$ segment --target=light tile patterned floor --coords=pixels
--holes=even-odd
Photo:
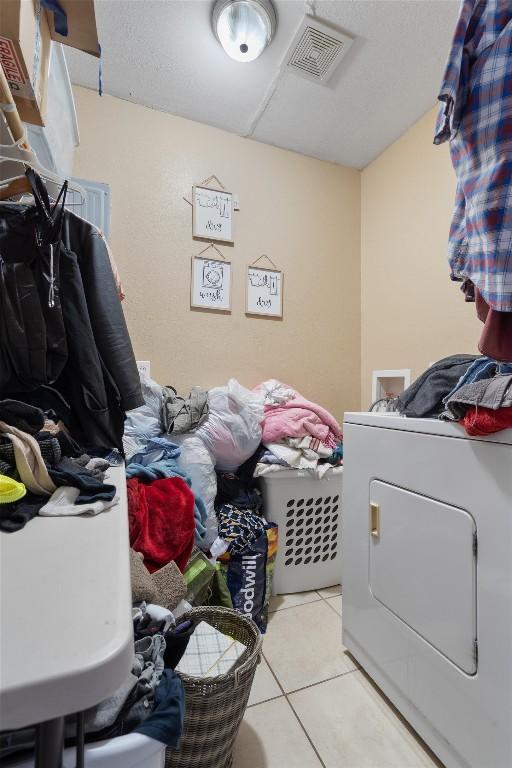
[[[234,751],[234,768],[443,768],[440,764],[347,653],[341,643],[342,590],[339,586],[315,591],[272,598],[269,625],[263,646],[264,658],[258,669],[246,713]]]

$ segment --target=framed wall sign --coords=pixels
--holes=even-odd
[[[193,216],[193,237],[227,243],[234,243],[232,226],[233,214],[233,193],[196,185],[193,188],[192,200]]]
[[[282,301],[283,287],[283,274],[280,270],[262,268],[249,265],[247,273],[246,314],[254,314],[278,317],[283,317],[283,305]]]
[[[227,312],[231,312],[231,262],[205,258],[201,256],[193,256],[191,274],[191,307],[207,309]]]

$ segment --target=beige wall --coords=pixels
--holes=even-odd
[[[225,383],[232,375],[249,387],[272,375],[287,382],[336,413],[360,407],[360,172],[229,135],[219,130],[107,96],[76,87],[75,92],[81,137],[74,170],[76,175],[110,184],[112,195],[112,246],[126,289],[125,311],[137,359],[150,359],[153,377],[162,383],[172,383],[184,392],[196,383],[208,387]],[[191,208],[181,197],[191,195],[191,185],[215,173],[227,187],[240,195],[241,211],[235,214],[235,247],[222,249],[235,266],[231,316],[190,310],[190,256],[205,246],[191,239]],[[284,272],[284,320],[245,317],[245,267],[262,253],[267,253]]]
[[[413,379],[432,361],[456,352],[475,352],[480,330],[473,305],[464,303],[458,284],[450,282],[446,257],[447,236],[453,204],[455,181],[447,146],[433,147],[432,138],[436,109],[429,112],[361,173],[235,136],[216,129],[76,87],[75,92],[82,141],[76,155],[75,174],[112,185],[112,244],[126,288],[125,310],[137,358],[150,360],[155,379],[184,391],[196,383],[208,387],[224,383],[232,375],[249,387],[270,376],[281,378],[340,415],[343,410],[366,408],[371,400],[371,374],[374,369],[410,368]],[[181,198],[190,195],[192,185],[213,173],[240,196],[241,211],[235,214],[235,246],[222,248],[234,267],[232,314],[225,315],[189,310],[190,258],[205,246],[191,239],[191,208]],[[245,266],[265,251],[284,271],[284,320],[245,317]]]
[[[465,304],[458,283],[450,282],[447,261],[447,237],[454,199],[455,181],[447,145],[433,147],[432,140],[436,110],[431,110],[362,172],[361,242],[362,280],[362,407],[367,408],[371,398],[371,374],[373,369],[395,369],[410,368],[413,378],[423,371],[430,362],[453,353],[464,352],[475,353],[481,326],[475,316],[474,304]]]

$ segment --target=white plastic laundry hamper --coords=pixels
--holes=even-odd
[[[165,745],[142,734],[132,733],[105,741],[87,744],[85,748],[85,768],[163,768],[165,760]],[[64,751],[63,768],[73,768],[76,764],[76,748],[69,748]],[[33,768],[34,764],[33,760],[12,761],[13,768]],[[9,767],[11,763],[7,760],[4,766]]]
[[[341,577],[341,508],[343,467],[332,467],[320,480],[304,470],[285,470],[265,475],[260,478],[264,501],[264,513],[267,520],[279,525],[279,543],[273,579],[273,592],[277,595],[321,588],[340,583]]]

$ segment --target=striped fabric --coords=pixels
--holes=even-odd
[[[435,145],[449,140],[453,165],[457,176],[455,208],[449,236],[449,259],[452,279],[476,287],[491,308],[501,311],[512,311],[512,2],[508,0],[463,0],[443,81],[438,98],[442,103],[436,127]]]

